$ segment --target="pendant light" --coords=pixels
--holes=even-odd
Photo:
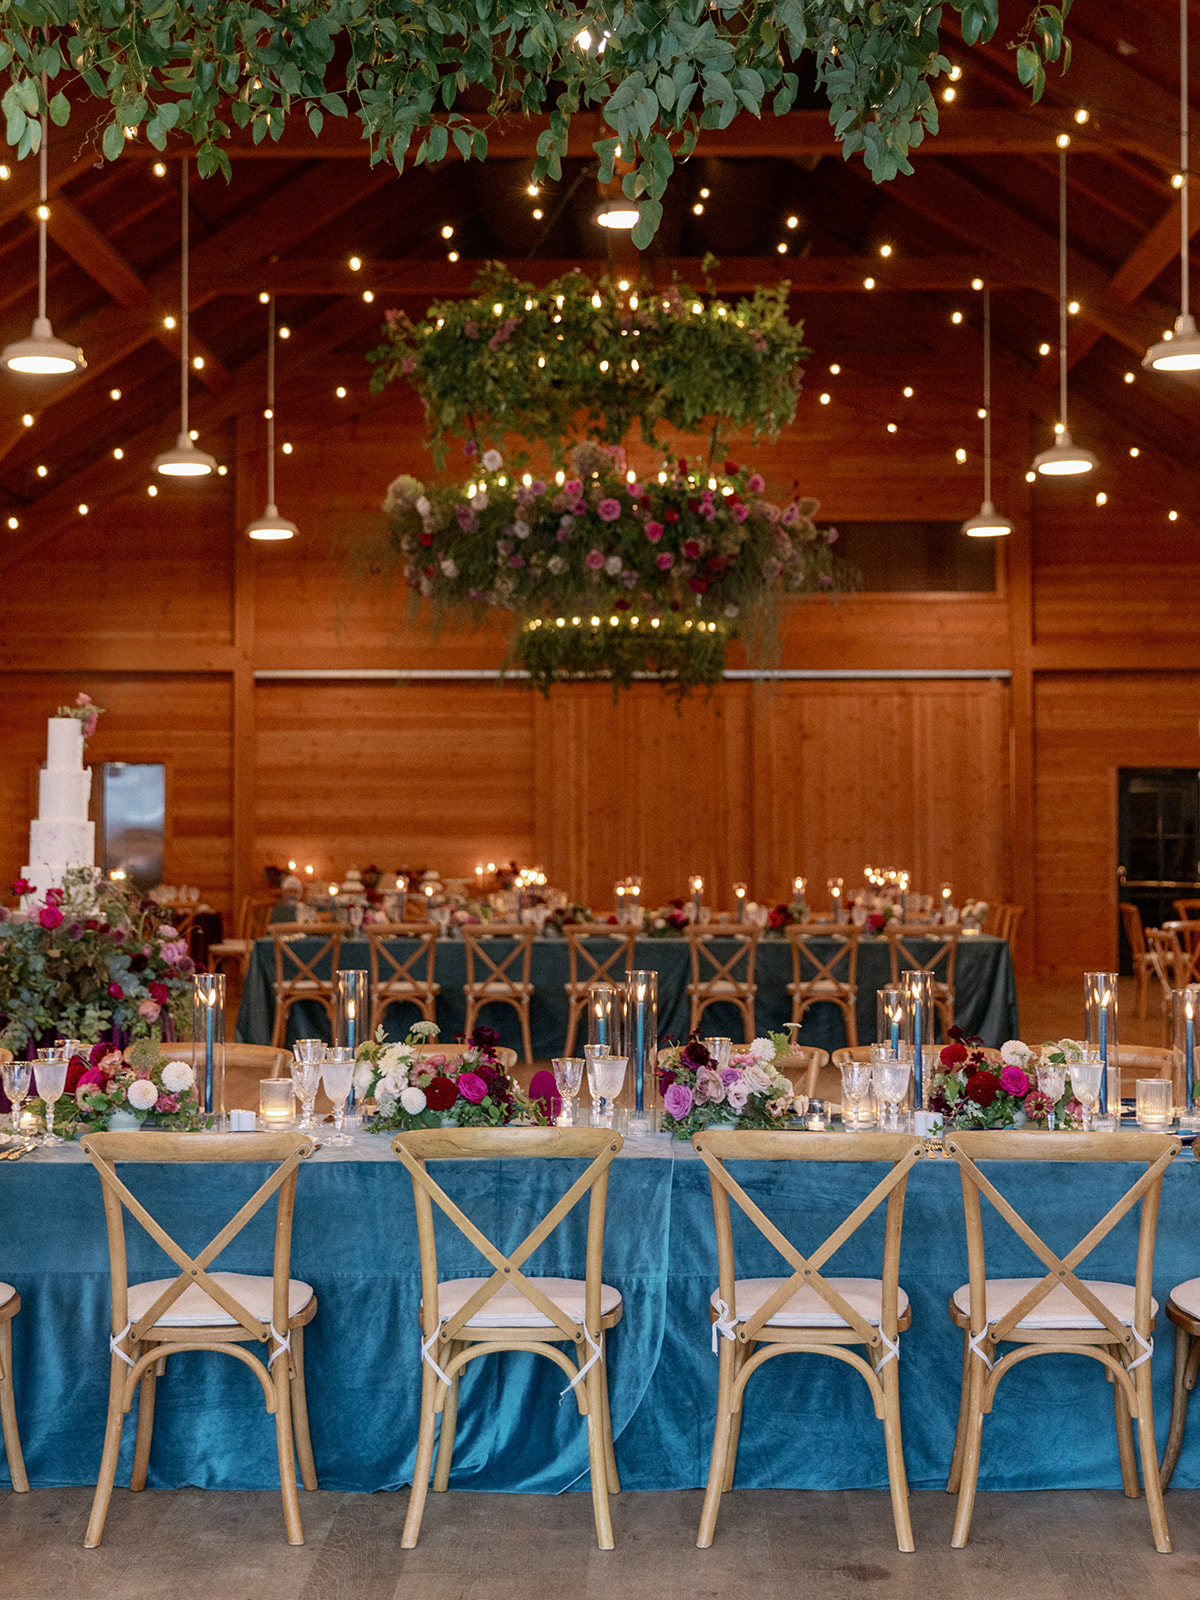
[[[61,375],[86,368],[86,361],[80,349],[55,336],[46,313],[48,188],[47,172],[48,118],[44,111],[41,117],[41,135],[39,155],[40,202],[37,210],[39,234],[38,285],[38,311],[29,337],[9,344],[0,355],[0,360],[13,371],[38,375]],[[43,74],[43,100],[47,91],[45,74]]]
[[[990,288],[985,287],[983,293],[984,393],[984,498],[980,513],[962,523],[962,533],[975,538],[1001,537],[1013,533],[1013,523],[997,513],[991,498],[991,349]]]
[[[1189,307],[1189,182],[1188,23],[1188,0],[1180,0],[1180,110],[1181,176],[1180,204],[1181,218],[1181,313],[1175,322],[1173,335],[1151,346],[1143,359],[1143,367],[1160,371],[1192,371],[1200,369],[1200,335]]]
[[[1033,467],[1040,474],[1047,476],[1071,476],[1086,473],[1098,465],[1097,458],[1089,451],[1073,444],[1067,423],[1067,218],[1066,144],[1060,145],[1059,208],[1060,235],[1059,246],[1059,346],[1060,368],[1060,428],[1053,446],[1034,457]]]
[[[153,471],[169,477],[194,477],[207,476],[216,470],[217,463],[214,457],[197,448],[190,436],[188,406],[189,368],[189,286],[188,265],[189,249],[188,160],[184,158],[181,171],[181,308],[180,319],[181,343],[181,428],[174,447],[158,455],[153,462]]]
[[[639,204],[622,198],[603,201],[594,214],[594,221],[601,227],[619,231],[631,231],[641,219],[641,210]]]
[[[250,539],[261,541],[280,541],[290,539],[298,534],[297,526],[278,512],[275,502],[275,352],[276,345],[275,300],[272,294],[268,299],[267,402],[266,414],[267,426],[267,505],[264,514],[247,525],[245,532]]]

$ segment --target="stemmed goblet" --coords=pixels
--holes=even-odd
[[[1052,1064],[1040,1064],[1037,1068],[1037,1080],[1038,1090],[1051,1102],[1047,1117],[1047,1130],[1054,1131],[1056,1127],[1056,1107],[1064,1092],[1066,1080],[1066,1063]]]
[[[557,1120],[559,1126],[573,1126],[575,1122],[575,1102],[581,1089],[584,1060],[579,1057],[553,1058],[552,1065],[555,1081],[562,1103],[560,1114]]]
[[[864,1125],[863,1103],[870,1092],[872,1080],[872,1062],[852,1060],[845,1063],[841,1068],[843,1092],[843,1125],[857,1129]],[[847,1119],[847,1104],[850,1112]]]
[[[0,1076],[2,1076],[4,1091],[11,1104],[11,1132],[14,1140],[20,1140],[20,1120],[23,1104],[29,1092],[33,1064],[27,1060],[14,1059],[0,1063]]]
[[[898,1108],[908,1088],[913,1065],[908,1061],[887,1060],[874,1062],[872,1069],[877,1097],[888,1107],[889,1127],[895,1132],[899,1127]]]
[[[323,1041],[312,1039],[296,1040],[291,1067],[291,1076],[294,1089],[301,1103],[301,1116],[298,1126],[301,1131],[312,1131],[318,1126],[314,1111],[315,1099],[321,1083],[322,1067],[327,1049]]]
[[[609,1055],[606,1049],[600,1054],[602,1047],[586,1046],[588,1083],[592,1099],[592,1126],[612,1128],[613,1122],[613,1104],[623,1085],[628,1058]]]
[[[1100,1098],[1101,1077],[1105,1069],[1105,1062],[1101,1059],[1096,1061],[1072,1062],[1069,1068],[1072,1091],[1083,1109],[1083,1132],[1091,1132],[1093,1112]]]
[[[718,1072],[722,1071],[729,1066],[732,1050],[732,1038],[725,1036],[712,1036],[703,1038],[702,1042],[712,1058],[712,1070]]]
[[[332,1047],[327,1050],[322,1066],[322,1078],[325,1091],[334,1108],[334,1133],[325,1137],[324,1143],[330,1146],[346,1146],[354,1142],[345,1131],[346,1103],[351,1089],[355,1062],[354,1050],[348,1047]]]
[[[54,1121],[55,1107],[64,1090],[69,1063],[68,1058],[54,1049],[38,1050],[35,1081],[38,1095],[44,1101],[46,1108],[46,1130],[40,1142],[47,1147],[62,1144],[62,1138],[54,1133]]]

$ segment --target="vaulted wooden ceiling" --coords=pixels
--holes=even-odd
[[[1004,6],[996,43],[968,50],[947,28],[944,50],[961,70],[939,132],[914,156],[915,175],[876,186],[858,161],[843,162],[818,99],[789,115],[709,132],[672,182],[661,231],[640,265],[658,279],[699,280],[706,251],[721,259],[713,286],[730,293],[787,277],[821,375],[836,361],[869,418],[883,413],[864,394],[934,380],[973,405],[980,378],[978,277],[992,286],[998,386],[1049,431],[1057,416],[1057,134],[1069,131],[1069,292],[1081,302],[1070,333],[1072,431],[1079,440],[1128,462],[1132,443],[1141,448],[1140,469],[1184,503],[1200,504],[1196,435],[1200,381],[1142,373],[1140,358],[1179,312],[1179,259],[1178,12],[1175,0],[1077,0],[1068,20],[1074,59],[1065,76],[1052,69],[1043,104],[1031,107],[1006,44],[1026,6]],[[192,352],[204,362],[192,375],[192,423],[218,459],[232,463],[235,418],[262,413],[265,375],[263,290],[273,290],[291,338],[280,348],[278,409],[284,437],[372,407],[365,360],[387,306],[422,315],[431,297],[467,291],[481,262],[498,257],[536,281],[578,264],[597,272],[609,265],[613,238],[591,221],[598,194],[590,142],[602,132],[598,117],[578,117],[561,182],[527,193],[538,123],[516,123],[493,130],[488,161],[404,172],[370,164],[354,125],[328,122],[319,141],[298,120],[278,144],[235,143],[232,180],[191,181]],[[68,128],[51,131],[49,312],[56,332],[84,348],[87,370],[66,380],[0,375],[0,565],[8,564],[90,505],[149,484],[152,456],[172,443],[178,426],[179,345],[163,319],[179,312],[179,149],[160,156],[135,139],[115,164],[102,159],[87,101],[79,100]],[[36,302],[36,163],[25,161],[0,182],[0,344],[27,334]],[[638,265],[618,252],[620,271]]]

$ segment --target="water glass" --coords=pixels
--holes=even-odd
[[[908,1089],[912,1071],[911,1061],[884,1060],[873,1063],[872,1070],[876,1094],[879,1101],[888,1107],[888,1126],[894,1131],[899,1130],[899,1107]]]
[[[1038,1064],[1036,1075],[1038,1089],[1051,1103],[1047,1119],[1047,1130],[1054,1131],[1056,1127],[1056,1113],[1055,1109],[1065,1090],[1067,1068],[1064,1064]]]
[[[580,1092],[584,1065],[584,1058],[576,1057],[553,1058],[552,1065],[555,1081],[562,1103],[560,1114],[557,1120],[559,1126],[573,1126],[575,1122],[575,1102]]]
[[[869,1128],[873,1121],[868,1099],[872,1085],[872,1061],[851,1060],[841,1066],[843,1092],[842,1109],[842,1122],[849,1129]]]
[[[1099,1102],[1102,1076],[1106,1068],[1103,1059],[1098,1058],[1070,1063],[1069,1072],[1072,1093],[1083,1109],[1083,1129],[1084,1133],[1092,1131],[1093,1113]]]
[[[594,1053],[594,1049],[589,1049],[587,1057],[587,1068],[589,1087],[592,1099],[592,1126],[612,1128],[614,1102],[622,1089],[628,1057]]]
[[[712,1070],[720,1072],[729,1066],[732,1049],[732,1039],[725,1036],[713,1036],[705,1038],[701,1041],[708,1051],[712,1059]]]
[[[1173,1112],[1172,1097],[1173,1084],[1169,1078],[1137,1079],[1136,1090],[1136,1117],[1140,1127],[1151,1130],[1166,1130],[1171,1126]]]
[[[324,1089],[334,1108],[334,1133],[326,1136],[323,1142],[330,1146],[348,1146],[353,1141],[345,1131],[346,1102],[350,1092],[355,1064],[354,1051],[348,1047],[335,1047],[327,1050],[321,1069]]]
[[[14,1139],[20,1139],[20,1120],[22,1108],[30,1087],[32,1071],[32,1064],[27,1060],[14,1059],[0,1063],[0,1073],[5,1093],[11,1103],[11,1132]]]
[[[54,1120],[55,1106],[64,1091],[69,1061],[55,1050],[39,1050],[35,1073],[36,1092],[46,1104],[46,1130],[41,1140],[42,1145],[53,1146],[65,1142],[54,1131]]]
[[[302,1040],[297,1043],[291,1067],[291,1079],[294,1092],[301,1102],[301,1116],[298,1126],[301,1131],[311,1131],[317,1127],[314,1111],[315,1099],[321,1083],[322,1069],[326,1047],[322,1041]],[[301,1045],[316,1048],[307,1050],[302,1054],[300,1049]]]

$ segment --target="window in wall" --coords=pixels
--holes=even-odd
[[[960,523],[939,521],[837,522],[839,537],[834,552],[861,572],[864,592],[994,592],[996,588],[997,541],[964,537]]]

